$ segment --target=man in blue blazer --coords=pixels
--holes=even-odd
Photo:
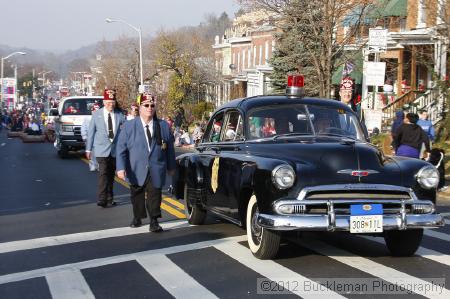
[[[131,200],[133,207],[133,218],[130,227],[138,227],[142,224],[141,219],[147,217],[146,208],[150,218],[150,225],[149,230],[152,232],[159,232],[163,230],[158,223],[158,218],[162,217],[160,208],[162,196],[161,190],[165,183],[166,170],[170,176],[174,174],[176,165],[175,161],[174,140],[167,122],[163,120],[159,120],[156,115],[156,104],[152,95],[142,94],[138,96],[139,116],[132,120],[126,122],[123,129],[120,134],[117,146],[117,176],[122,179],[127,179],[130,184]]]
[[[89,125],[88,134],[86,144],[86,157],[89,161],[94,150],[99,167],[98,178],[97,205],[103,207],[107,207],[108,203],[111,205],[115,205],[113,198],[113,188],[116,165],[115,160],[117,139],[122,126],[125,121],[125,117],[119,110],[115,110],[116,102],[115,90],[105,90],[103,102],[104,107],[94,112]]]

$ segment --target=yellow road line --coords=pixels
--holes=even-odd
[[[166,196],[163,196],[163,199],[175,206],[183,210],[185,209],[183,208],[185,208],[183,204],[178,201]]]
[[[179,218],[184,219],[186,218],[185,214],[181,212],[162,202],[161,204],[161,208],[167,212]],[[162,199],[183,210],[185,206],[181,203],[166,196],[163,196]],[[115,181],[125,187],[129,189],[130,187],[128,183],[115,176]],[[85,158],[81,158],[81,160],[88,164],[90,162]]]
[[[175,216],[181,219],[185,219],[186,217],[184,213],[182,213],[168,205],[163,202],[161,202],[161,208],[166,211]]]

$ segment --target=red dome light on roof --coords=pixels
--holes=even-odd
[[[288,75],[287,86],[286,91],[286,95],[292,97],[302,97],[304,94],[304,77],[301,75],[295,74],[297,75]]]

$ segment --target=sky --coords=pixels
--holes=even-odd
[[[122,35],[138,37],[138,33],[128,26],[122,23],[106,23],[105,18],[121,19],[134,26],[142,28],[143,37],[151,35],[161,29],[174,29],[181,26],[196,25],[203,21],[206,14],[212,13],[219,15],[225,11],[232,18],[239,7],[235,0],[11,0],[2,1],[0,24],[0,44],[15,47],[25,47],[33,49],[59,52],[69,50],[75,50],[102,40],[113,40]]]

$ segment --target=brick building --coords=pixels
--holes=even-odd
[[[449,32],[448,28],[449,24],[450,1],[446,0],[389,0],[385,1],[376,1],[380,6],[368,16],[375,21],[359,29],[359,34],[352,39],[353,45],[348,45],[350,49],[354,49],[367,41],[369,28],[380,27],[388,29],[388,50],[380,55],[380,61],[386,61],[386,79],[393,83],[395,96],[399,97],[411,90],[414,91],[418,90],[423,91],[433,87],[433,73],[443,80],[449,72],[448,58]],[[352,22],[344,22],[342,27],[338,29],[338,40],[343,38],[351,30]],[[360,52],[354,54],[364,57],[364,60],[373,60],[373,55],[365,51],[362,56]],[[363,93],[363,97],[367,96],[367,88]]]
[[[262,12],[251,12],[235,19],[232,27],[227,29],[224,33],[222,37],[216,36],[213,48],[215,53],[216,69],[221,76],[221,82],[215,86],[216,98],[216,105],[217,107],[235,98],[245,97],[265,94],[270,92],[270,80],[268,76],[272,71],[272,67],[267,63],[272,56],[274,44],[274,34],[277,30],[273,25],[274,18]]]

